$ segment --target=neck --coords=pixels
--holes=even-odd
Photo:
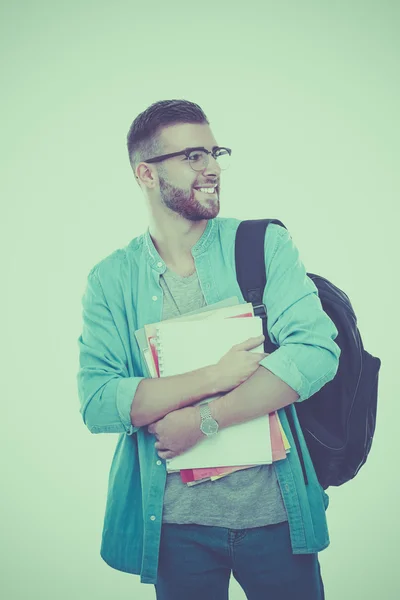
[[[191,249],[201,237],[207,225],[207,220],[192,222],[179,217],[173,220],[165,219],[161,222],[151,219],[149,226],[149,233],[158,252],[161,257],[167,265],[178,265],[193,260]]]

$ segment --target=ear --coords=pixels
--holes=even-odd
[[[157,185],[158,181],[158,177],[156,169],[152,169],[149,164],[143,163],[139,163],[138,167],[137,165],[135,176],[139,185],[143,185],[149,188],[153,188]]]

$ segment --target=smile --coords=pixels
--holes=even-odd
[[[212,188],[196,188],[195,187],[196,191],[201,191],[199,192],[204,193],[210,195],[214,195],[216,192],[216,188],[214,187]]]

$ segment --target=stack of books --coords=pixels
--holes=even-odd
[[[263,333],[261,318],[255,317],[252,303],[239,304],[238,298],[234,297],[173,319],[146,325],[135,333],[142,355],[143,362],[149,377],[161,377],[177,375],[217,363],[234,345]],[[236,471],[285,459],[291,447],[281,425],[277,411],[264,416],[220,430],[216,436],[206,437],[193,447],[173,458],[166,461],[168,472],[180,472],[182,481],[191,487],[206,481],[215,481]],[[199,404],[212,401],[223,394],[219,394],[200,401]],[[263,352],[263,344],[249,351]]]

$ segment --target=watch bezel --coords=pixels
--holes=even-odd
[[[201,423],[200,428],[202,432],[206,435],[212,435],[217,433],[219,427],[217,421],[211,417],[206,419]]]

